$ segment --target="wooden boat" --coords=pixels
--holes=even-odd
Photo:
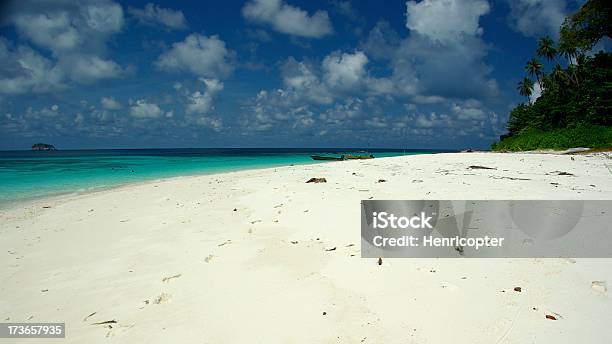
[[[351,160],[368,159],[372,159],[375,157],[372,155],[341,155],[340,157],[334,156],[325,156],[311,155],[312,160],[323,160],[334,161]]]
[[[373,159],[374,157],[374,156],[370,154],[371,155],[345,155],[343,156],[345,160],[349,160],[366,159]]]
[[[314,160],[321,160],[336,161],[340,161],[345,159],[344,155],[340,156],[341,157],[329,156],[325,156],[311,155],[310,157]]]

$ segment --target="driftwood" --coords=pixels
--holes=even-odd
[[[472,169],[481,169],[492,170],[496,170],[496,168],[489,167],[476,165],[472,165],[467,168]]]
[[[566,176],[574,176],[574,174],[568,172],[562,171],[553,171],[545,174],[547,175],[551,175]]]
[[[91,324],[94,325],[100,325],[111,324],[115,324],[118,322],[115,320],[109,320],[107,321],[98,322]]]
[[[327,182],[325,178],[312,178],[305,182],[308,183],[325,183]]]
[[[526,178],[510,177],[502,176],[498,177],[494,176],[490,176],[490,178],[495,179],[500,179],[517,180],[522,180],[527,181],[532,179]]]

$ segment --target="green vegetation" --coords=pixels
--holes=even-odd
[[[533,128],[526,128],[519,133],[510,137],[506,138],[500,142],[493,144],[492,149],[496,151],[521,151],[545,149],[563,150],[576,147],[607,148],[611,146],[612,138],[612,127],[608,126],[602,126],[587,125],[571,128],[562,128],[545,131]]]
[[[550,67],[547,74],[545,64],[535,57],[526,62],[525,70],[529,76],[522,79],[517,86],[518,93],[526,97],[527,102],[519,105],[511,111],[507,128],[509,132],[500,142],[493,144],[492,150],[566,149],[573,147],[612,147],[612,53],[601,51],[593,55],[592,49],[603,37],[609,37],[612,30],[611,2],[603,0],[588,0],[580,10],[565,20],[560,29],[560,38],[558,44],[548,37],[540,38],[536,54]],[[542,93],[533,103],[529,100],[536,90]],[[530,77],[535,77],[536,83]]]

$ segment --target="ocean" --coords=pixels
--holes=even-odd
[[[0,205],[4,205],[47,196],[92,191],[138,182],[178,176],[196,175],[298,164],[323,163],[311,160],[310,155],[355,153],[364,149],[231,149],[148,149],[92,150],[22,151],[0,151]],[[379,157],[433,153],[442,151],[376,149],[368,149],[368,153]]]

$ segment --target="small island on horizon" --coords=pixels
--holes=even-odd
[[[37,143],[33,145],[32,145],[31,149],[35,151],[48,151],[57,150],[54,145],[50,144],[42,143]]]

